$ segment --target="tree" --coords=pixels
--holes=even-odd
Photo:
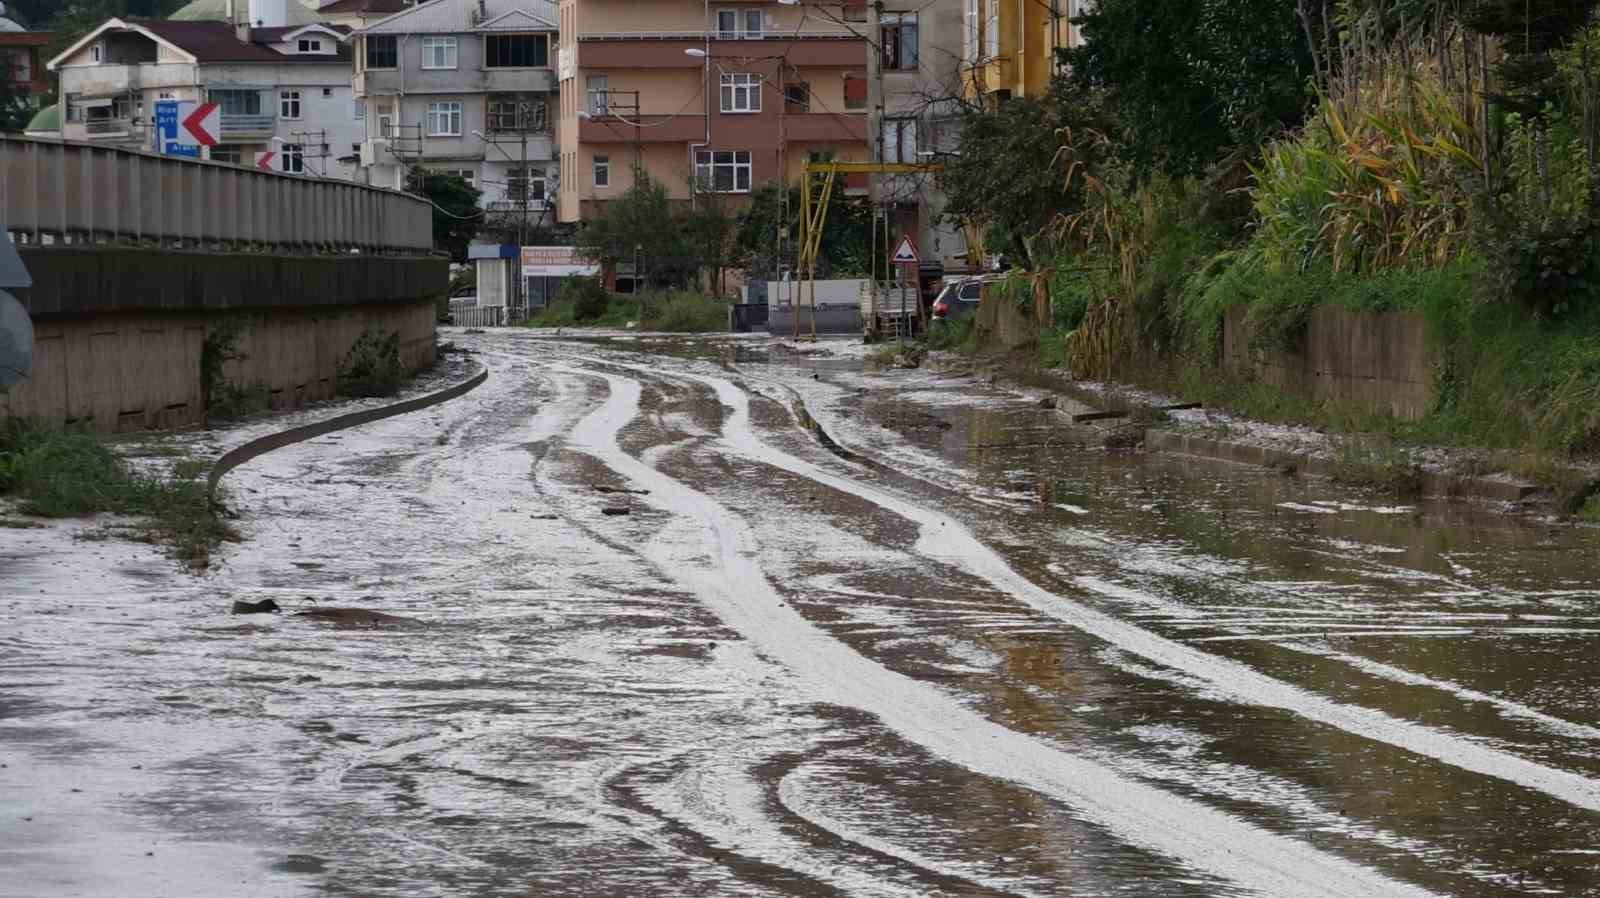
[[[798,186],[788,186],[788,218],[784,216],[784,186],[773,180],[759,186],[752,194],[751,202],[738,216],[733,242],[737,263],[744,267],[749,278],[760,280],[777,280],[783,270],[793,270],[800,233],[800,190]],[[821,278],[860,276],[871,270],[872,210],[865,198],[836,196],[830,204],[818,250],[817,275]],[[779,226],[785,223],[789,226],[783,258],[778,257],[777,235]]]
[[[633,170],[633,183],[622,196],[606,204],[575,235],[574,244],[585,257],[607,266],[638,259],[641,270],[637,273],[646,284],[657,286],[684,286],[691,280],[700,257],[692,246],[680,220],[675,216],[665,187],[640,166]]]
[[[722,293],[721,277],[723,270],[729,263],[732,250],[732,241],[737,225],[737,220],[728,207],[723,194],[708,191],[698,194],[695,208],[682,217],[682,227],[694,255],[698,256],[698,268],[704,272],[709,280],[706,292],[716,294]]]
[[[1074,97],[1066,92],[1066,85],[1058,80],[1052,93],[1043,99],[1015,98],[1001,102],[995,108],[967,107],[961,121],[961,153],[947,158],[936,179],[949,198],[943,217],[997,232],[1025,267],[1031,267],[1031,252],[1027,244],[1060,214],[1069,214],[1081,206],[1081,181],[1070,186],[1063,146],[1100,147],[1099,142],[1088,140],[1090,134],[1110,127],[1090,91]]]
[[[467,259],[467,247],[481,226],[482,212],[477,205],[481,193],[459,176],[437,173],[418,168],[411,171],[408,187],[410,191],[426,198],[433,206],[432,225],[435,248],[447,252],[453,262],[464,263]]]
[[[1101,0],[1090,11],[1072,20],[1083,29],[1084,45],[1062,52],[1078,92],[1102,91],[1124,125],[1119,134],[1125,156],[1142,168],[1156,167],[1174,175],[1195,174],[1241,148],[1253,154],[1264,140],[1303,122],[1313,98],[1307,86],[1318,70],[1306,35],[1311,31],[1299,17],[1295,3],[1279,0]]]

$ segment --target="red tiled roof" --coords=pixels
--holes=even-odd
[[[240,41],[233,26],[222,21],[196,21],[129,19],[129,23],[143,28],[194,56],[201,62],[320,63],[349,60],[349,48],[341,44],[335,56],[281,54],[257,42]],[[257,36],[268,29],[256,29]]]

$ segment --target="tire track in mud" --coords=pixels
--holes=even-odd
[[[770,465],[871,502],[922,527],[916,551],[927,559],[953,564],[1053,618],[1099,638],[1124,651],[1205,681],[1229,700],[1282,710],[1362,737],[1389,744],[1457,768],[1519,785],[1587,810],[1600,811],[1600,782],[1573,772],[1553,768],[1455,734],[1405,720],[1374,709],[1343,704],[1306,691],[1237,662],[1187,646],[1046,590],[1025,578],[951,516],[926,509],[891,492],[839,475],[765,444],[750,428],[725,429],[723,444],[752,461]],[[685,375],[708,385],[737,416],[747,416],[748,395],[725,379],[698,375]]]
[[[880,666],[822,631],[784,601],[755,560],[756,542],[751,528],[722,505],[624,452],[617,436],[637,416],[642,389],[637,379],[560,365],[560,369],[601,378],[610,386],[610,398],[571,430],[571,445],[585,449],[618,473],[653,491],[645,501],[667,512],[696,520],[709,545],[710,561],[692,565],[658,545],[646,546],[646,554],[664,573],[694,593],[762,653],[789,668],[820,700],[869,712],[905,738],[958,765],[982,774],[1022,785],[1067,804],[1126,843],[1170,857],[1199,872],[1278,898],[1363,894],[1421,896],[1430,892],[1251,825],[1229,814],[1129,778],[1045,742],[995,724],[934,687]],[[721,443],[736,452],[859,496],[925,526],[951,531],[955,522],[766,447],[749,428],[747,396],[724,379],[694,377],[711,385],[727,408]],[[1021,579],[971,537],[923,533],[919,551],[956,550],[987,579]]]

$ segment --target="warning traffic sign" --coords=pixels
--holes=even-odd
[[[214,101],[197,105],[181,122],[182,130],[178,136],[181,143],[192,145],[215,146],[219,143],[220,125],[220,105]]]
[[[920,262],[920,255],[914,242],[908,233],[901,240],[890,257],[891,264],[916,264]]]

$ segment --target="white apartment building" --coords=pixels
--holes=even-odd
[[[212,161],[254,166],[260,153],[274,152],[278,170],[316,177],[356,179],[365,124],[350,85],[351,63],[346,27],[318,23],[289,25],[285,0],[237,0],[248,22],[110,19],[47,63],[61,77],[62,137],[157,151],[154,116],[156,104],[164,99],[220,103],[220,143],[204,151]]]
[[[557,11],[551,0],[429,0],[355,30],[349,40],[355,55],[354,93],[367,111],[360,163],[370,184],[399,187],[413,168],[456,174],[480,189],[483,207],[516,219],[526,208],[530,224],[551,223],[558,171],[555,155],[553,98],[556,87]]]

